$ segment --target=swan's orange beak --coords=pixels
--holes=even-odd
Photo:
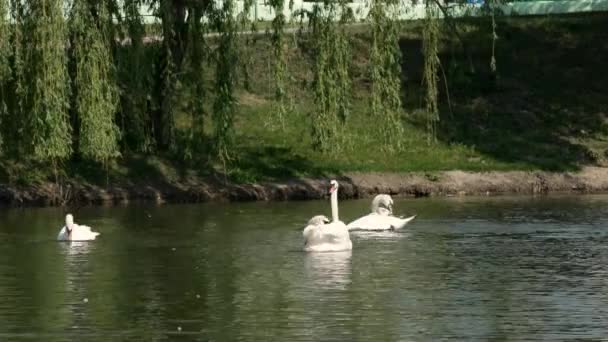
[[[335,186],[333,185],[331,185],[329,189],[329,194],[332,194],[335,190]]]

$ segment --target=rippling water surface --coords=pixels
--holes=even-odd
[[[65,215],[64,209],[0,209],[0,341],[10,341],[420,341],[453,338],[457,340],[541,340],[596,339],[608,337],[608,196],[410,199],[396,199],[395,212],[418,215],[405,232],[353,234],[353,253],[308,254],[301,252],[303,224],[314,214],[330,214],[326,201],[275,203],[133,206],[113,208],[82,208],[75,211],[76,222],[91,225],[103,234],[94,243],[61,243],[54,241]],[[340,217],[346,222],[368,211],[369,200],[340,202]]]

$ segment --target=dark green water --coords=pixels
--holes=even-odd
[[[397,213],[419,215],[404,233],[353,234],[353,253],[308,254],[301,252],[303,224],[315,214],[329,214],[329,202],[312,202],[139,206],[111,208],[82,208],[74,212],[78,223],[87,224],[103,234],[95,242],[70,245],[53,241],[65,216],[64,209],[0,209],[0,341],[424,341],[451,338],[458,340],[536,340],[553,341],[581,338],[608,338],[608,196],[532,197],[413,199],[396,199],[395,209]],[[346,222],[368,211],[369,201],[340,201],[341,218]]]

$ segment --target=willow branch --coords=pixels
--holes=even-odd
[[[470,72],[475,74],[475,69],[472,58],[471,52],[462,36],[459,31],[453,18],[449,13],[445,7],[441,4],[439,0],[431,0],[436,4],[443,14],[445,19],[452,27],[452,33],[457,37],[461,44],[463,49],[467,56],[469,63]]]

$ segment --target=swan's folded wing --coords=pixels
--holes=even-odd
[[[319,226],[315,225],[308,225],[303,231],[303,237],[307,240],[315,240],[319,238]]]
[[[325,225],[322,231],[323,235],[323,240],[328,242],[337,243],[342,243],[343,241],[350,240],[350,236],[348,230],[348,229],[344,223],[340,221],[341,222],[333,222]]]
[[[305,227],[302,233],[303,236],[306,240],[312,232],[312,230],[314,226],[310,225],[309,225]]]
[[[348,224],[348,230],[380,230],[399,229],[403,228],[406,224],[415,218],[415,215],[404,219],[393,216],[378,215],[373,213],[360,218]]]
[[[305,240],[305,244],[309,245],[310,244],[317,244],[322,242],[326,242],[326,238],[324,237],[323,226],[315,225],[310,225],[305,228],[303,232],[303,236]]]
[[[323,225],[312,225],[304,229],[305,245],[305,251],[339,251],[352,249],[352,243],[350,239],[348,230],[343,222],[335,222]]]
[[[95,238],[101,234],[97,232],[93,232],[90,227],[81,225],[75,225],[75,226],[72,231],[72,233],[71,240],[76,241],[80,241],[95,240]]]
[[[91,227],[84,225],[77,225],[78,229],[79,229],[84,232],[85,231],[92,232]]]
[[[382,230],[391,229],[391,224],[395,222],[388,216],[380,215],[373,213],[362,217],[348,224],[347,227],[350,230],[356,229],[367,230]]]

